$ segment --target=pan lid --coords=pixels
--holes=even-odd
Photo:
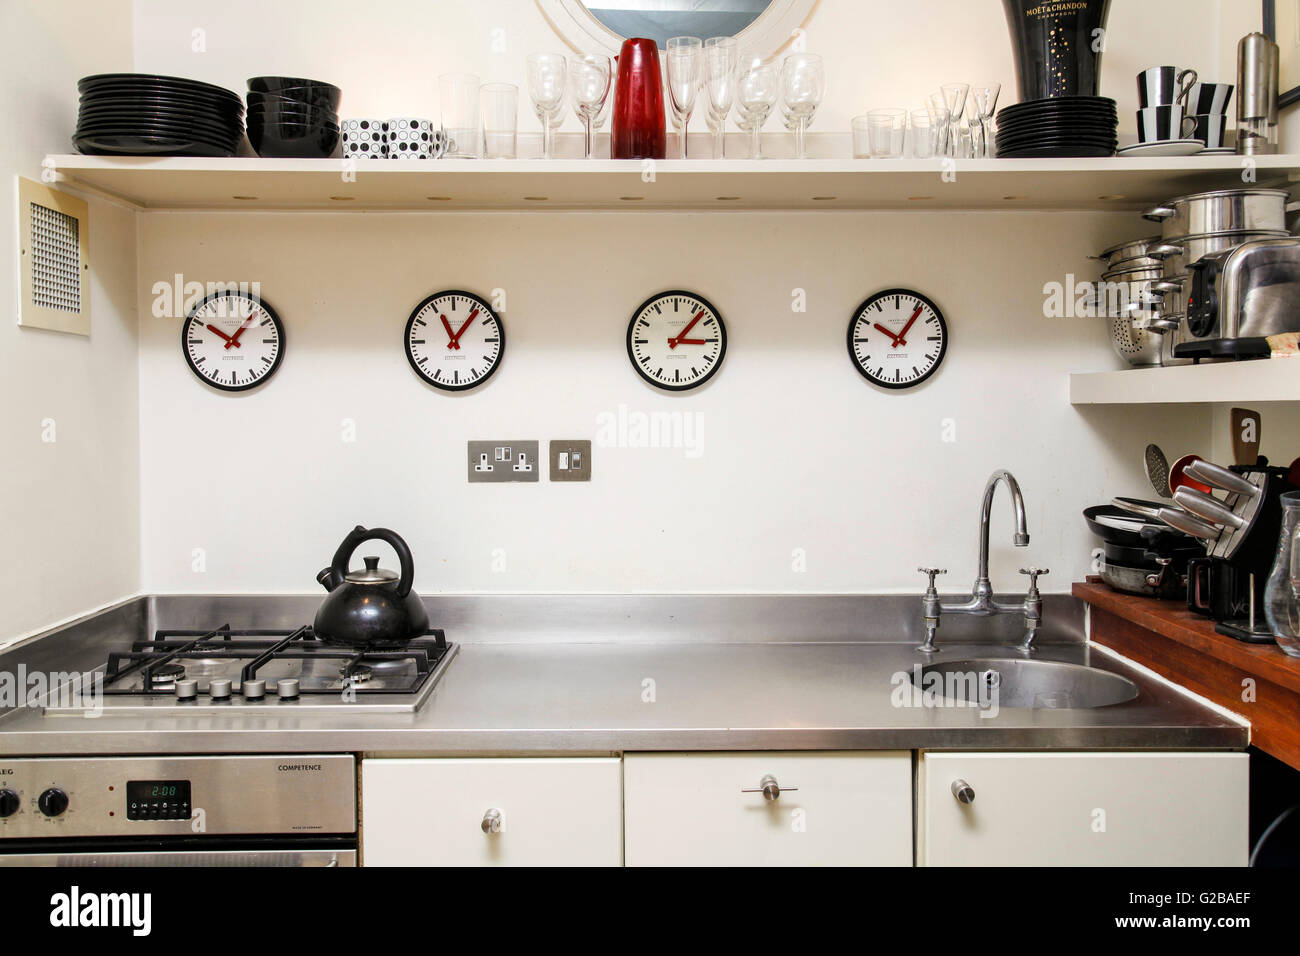
[[[349,583],[372,585],[395,584],[400,578],[398,572],[378,567],[379,558],[375,556],[367,556],[363,558],[365,569],[349,570],[345,576],[345,581]]]

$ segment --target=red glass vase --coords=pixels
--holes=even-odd
[[[624,41],[617,59],[618,66],[611,134],[611,158],[618,159],[666,158],[666,134],[664,98],[657,44],[653,39],[629,38]]]

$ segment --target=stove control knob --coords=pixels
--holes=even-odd
[[[18,794],[14,791],[10,789],[4,789],[0,791],[0,818],[5,818],[11,816],[20,809],[20,799]]]
[[[196,680],[192,679],[180,679],[175,682],[175,695],[177,700],[182,701],[192,701],[196,699],[198,685]]]
[[[210,681],[209,688],[210,697],[214,700],[222,700],[229,699],[231,695],[232,683],[230,679],[226,678],[214,678]]]
[[[242,682],[241,687],[241,693],[246,700],[253,700],[262,699],[265,695],[265,680],[261,679],[251,679]]]
[[[299,680],[295,678],[283,678],[278,681],[276,689],[278,697],[282,700],[292,700],[299,698],[300,688]]]
[[[68,795],[62,790],[58,788],[49,788],[40,794],[37,801],[39,810],[47,817],[57,817],[67,810],[69,803]]]

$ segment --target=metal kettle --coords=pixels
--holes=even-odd
[[[357,526],[343,541],[335,553],[331,566],[322,570],[316,578],[330,594],[317,611],[314,621],[314,632],[321,641],[364,649],[399,648],[428,631],[428,616],[422,600],[412,589],[414,568],[411,552],[403,539],[390,529]],[[349,564],[355,549],[367,540],[381,540],[389,544],[400,558],[401,574],[378,567],[378,557],[364,557],[365,569],[349,570]]]

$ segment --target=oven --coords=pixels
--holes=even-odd
[[[0,866],[355,866],[357,862],[357,765],[354,755],[284,754],[74,758],[0,757]]]

